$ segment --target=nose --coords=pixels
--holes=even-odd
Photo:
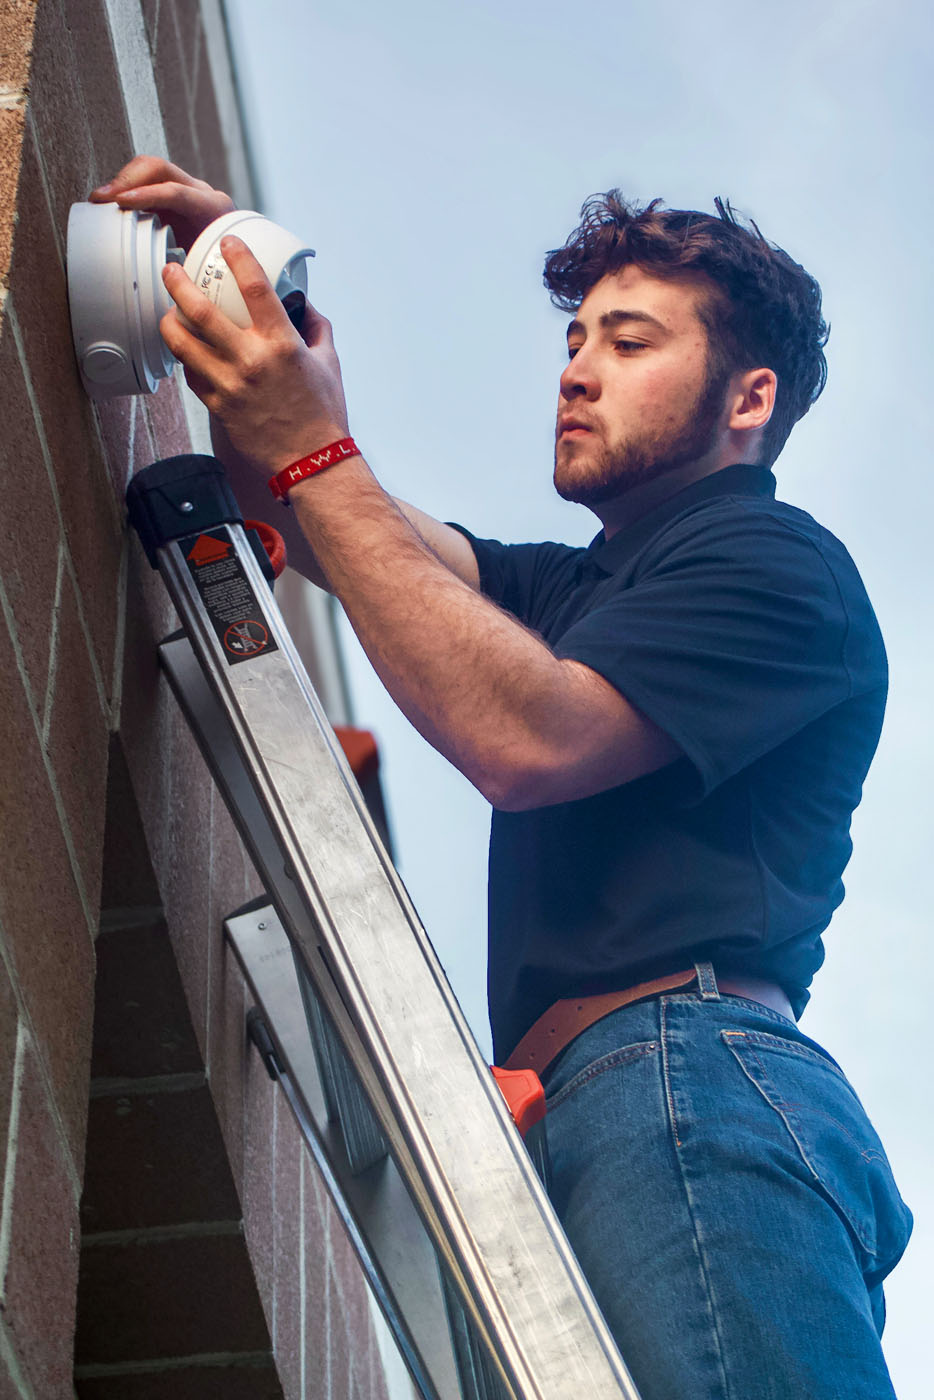
[[[560,376],[560,393],[563,400],[570,401],[582,397],[589,401],[596,399],[599,395],[600,389],[592,356],[588,354],[587,347],[583,346],[577,351]]]

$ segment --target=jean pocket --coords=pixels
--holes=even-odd
[[[584,1086],[612,1069],[643,1059],[660,1048],[658,1042],[650,1041],[620,1047],[588,1063],[566,1080],[557,1075],[553,1084],[549,1084],[547,1099],[548,1110],[552,1111]]]
[[[852,1087],[839,1067],[819,1050],[778,1036],[760,1032],[721,1030],[721,1036],[749,1080],[781,1118],[806,1168],[847,1226],[859,1254],[863,1273],[881,1280],[898,1262],[911,1234],[912,1216],[899,1195],[884,1149]]]

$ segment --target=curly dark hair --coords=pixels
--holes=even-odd
[[[826,383],[827,367],[823,350],[830,331],[821,314],[821,290],[816,280],[780,248],[767,242],[754,222],[743,223],[727,200],[715,199],[716,216],[697,211],[665,209],[659,198],[642,207],[625,201],[618,189],[590,197],[581,208],[581,222],[562,247],[547,254],[543,279],[556,307],[573,312],[596,282],[633,264],[657,277],[703,276],[713,285],[712,294],[701,303],[700,313],[708,336],[711,377],[764,366],[774,370],[778,383],[775,406],[763,436],[760,463],[771,466],[793,427],[816,400]]]

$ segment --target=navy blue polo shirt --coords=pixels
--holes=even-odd
[[[620,988],[709,958],[722,973],[744,973],[780,982],[800,1015],[812,976],[823,960],[821,934],[844,894],[841,875],[851,852],[850,819],[880,733],[888,678],[880,631],[857,570],[842,544],[805,512],[774,499],[775,479],[767,468],[735,464],[684,489],[606,541],[602,531],[587,549],[552,543],[508,545],[467,535],[476,554],[483,592],[539,634],[558,656],[581,662],[600,674],[678,743],[683,757],[653,774],[581,800],[520,812],[493,811],[489,898],[489,999],[496,1057],[502,1062],[535,1019],[557,999]]]

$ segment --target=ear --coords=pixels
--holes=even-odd
[[[731,410],[727,426],[730,430],[744,432],[764,428],[771,416],[774,407],[777,384],[777,377],[773,370],[766,368],[759,368],[742,372],[733,377],[730,400]]]

